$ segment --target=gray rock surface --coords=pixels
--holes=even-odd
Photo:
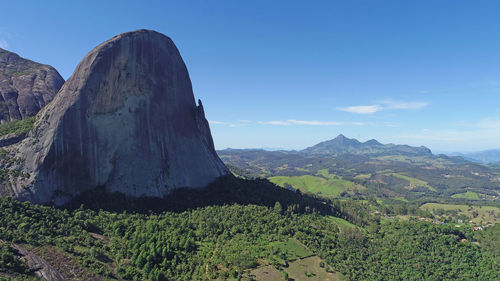
[[[65,281],[66,279],[55,269],[51,266],[43,259],[39,257],[33,253],[27,250],[20,245],[16,244],[10,245],[19,252],[18,253],[22,256],[21,260],[25,263],[28,268],[34,272],[36,276],[42,280],[49,281]]]
[[[2,147],[11,145],[19,142],[25,138],[26,138],[27,134],[24,132],[20,133],[13,133],[0,137],[0,148]]]
[[[6,168],[21,171],[20,175],[3,181],[0,193],[39,203],[63,204],[81,192],[101,186],[111,192],[117,191],[133,196],[163,196],[180,187],[203,188],[218,177],[227,174],[228,170],[216,154],[210,131],[201,102],[196,106],[188,72],[178,51],[171,39],[157,32],[145,30],[138,30],[116,36],[98,46],[85,56],[51,103],[41,111],[34,127],[22,142],[5,148],[9,152],[3,159],[11,159]]]
[[[22,58],[18,55],[0,48],[0,122],[24,119],[24,118],[36,115],[39,111],[42,108],[52,100],[63,84],[64,80],[54,68],[50,66],[41,64]]]

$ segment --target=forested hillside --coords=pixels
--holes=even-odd
[[[385,209],[375,203],[349,200],[345,201],[320,200],[277,187],[265,181],[246,181],[228,177],[208,189],[214,196],[207,198],[207,192],[185,190],[161,203],[128,198],[115,194],[102,200],[128,201],[129,205],[117,204],[103,211],[98,200],[93,206],[82,204],[78,208],[58,209],[20,202],[5,197],[0,202],[0,237],[2,241],[0,260],[0,279],[26,280],[34,277],[34,272],[21,262],[17,248],[21,247],[47,262],[51,268],[69,280],[174,280],[203,280],[212,279],[244,280],[261,279],[260,271],[274,271],[280,279],[314,280],[315,276],[327,276],[333,280],[494,280],[499,274],[498,225],[481,232],[474,232],[468,227],[457,228],[452,224],[437,225],[430,222],[396,220],[383,217],[376,210],[395,214],[396,209]],[[172,202],[188,194],[194,200],[189,204],[166,206],[165,202]],[[312,261],[317,257],[317,266],[301,267],[295,265],[301,261]],[[411,209],[410,214],[429,215],[418,209]],[[152,211],[146,211],[145,205],[153,206]],[[84,195],[79,200],[88,204]],[[297,279],[299,273],[303,279]],[[238,192],[227,192],[232,189]]]

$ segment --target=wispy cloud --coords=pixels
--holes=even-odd
[[[302,125],[321,126],[332,126],[345,125],[345,122],[327,121],[320,121],[314,120],[310,121],[304,120],[297,120],[292,119],[286,121],[292,123],[290,124],[298,125]]]
[[[416,131],[403,133],[398,135],[394,135],[393,138],[403,143],[408,143],[413,145],[422,144],[433,146],[441,150],[454,150],[459,151],[464,150],[468,150],[472,151],[477,150],[496,148],[500,148],[498,141],[500,138],[500,119],[490,118],[485,118],[476,122],[464,122],[452,124],[450,128],[436,129],[424,129]]]
[[[475,127],[482,129],[487,129],[496,130],[500,131],[500,119],[486,118],[479,121],[475,124]]]
[[[211,124],[217,124],[224,125],[228,123],[226,122],[218,121],[214,120],[209,120],[207,121]]]
[[[472,122],[463,122],[465,121],[455,122],[453,125],[460,128],[460,130],[486,129],[497,130],[500,132],[500,119],[488,117],[487,117],[480,120]]]
[[[415,110],[423,108],[427,106],[429,104],[426,102],[404,102],[388,100],[387,100],[380,102],[383,104],[383,108],[386,109],[402,109]]]
[[[429,104],[426,102],[409,102],[395,101],[388,99],[390,100],[385,100],[375,104],[371,105],[361,105],[344,107],[336,108],[339,110],[356,114],[373,114],[380,111],[385,110],[395,109],[400,110],[417,110],[425,107]]]
[[[307,120],[302,120],[290,119],[288,120],[283,120],[285,121],[280,120],[266,121],[259,121],[258,124],[270,125],[285,126],[295,125],[316,126],[334,126],[351,125],[362,126],[365,124],[361,122],[349,122],[333,121],[329,121]]]
[[[239,122],[231,123],[233,122],[228,122],[212,120],[208,120],[209,123],[215,125],[225,125],[231,127],[241,127],[249,125],[252,122],[248,120],[239,120]]]
[[[305,120],[289,119],[287,120],[279,120],[263,121],[259,121],[255,122],[250,120],[238,120],[238,122],[229,122],[213,120],[209,120],[209,123],[213,125],[223,125],[231,127],[237,127],[248,126],[252,124],[266,125],[283,126],[299,125],[304,126],[340,126],[344,125],[363,126],[366,124],[362,122],[353,122],[331,121]]]
[[[352,113],[359,114],[372,114],[377,112],[383,109],[383,107],[379,105],[361,105],[357,106],[351,106],[339,108],[337,109],[339,110]]]
[[[212,125],[224,126],[231,127],[241,127],[255,125],[287,126],[358,126],[381,127],[397,127],[401,125],[393,122],[377,122],[341,121],[332,121],[310,120],[306,120],[288,119],[286,120],[276,120],[262,121],[240,120],[233,122],[231,122],[212,120],[207,121]]]
[[[271,125],[286,126],[291,125],[291,123],[284,121],[259,121],[256,123],[266,125]]]
[[[9,45],[8,45],[7,41],[3,40],[5,39],[0,39],[0,48],[6,49],[6,47],[7,49]]]

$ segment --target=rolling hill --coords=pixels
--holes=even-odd
[[[275,151],[232,149],[218,151],[221,158],[234,173],[247,178],[263,177],[282,186],[292,187],[306,192],[326,194],[332,197],[373,196],[392,200],[417,201],[467,202],[474,201],[500,203],[500,168],[468,161],[460,157],[432,154],[430,150],[424,147],[413,147],[405,145],[382,144],[375,140],[368,141],[363,143],[341,135],[336,138],[300,151]],[[335,177],[343,182],[331,180]],[[361,185],[365,188],[356,188]]]

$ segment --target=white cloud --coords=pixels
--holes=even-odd
[[[429,104],[425,102],[401,102],[389,100],[386,100],[382,102],[385,106],[384,105],[384,109],[404,109],[415,110],[420,109],[425,107]]]
[[[258,124],[269,125],[285,126],[296,125],[317,126],[334,126],[351,125],[362,126],[365,124],[361,122],[350,122],[328,121],[308,120],[304,120],[288,119],[290,120],[282,121],[275,120],[273,121],[259,121]]]
[[[217,121],[213,120],[209,120],[207,121],[211,124],[218,124],[222,125],[227,124],[227,122]]]
[[[474,123],[463,123],[453,124],[459,128],[451,128],[439,130],[437,129],[424,129],[393,136],[393,139],[399,140],[399,142],[414,145],[424,145],[434,147],[440,150],[449,151],[473,151],[496,148],[496,149],[500,148],[500,145],[498,141],[500,138],[500,120],[490,118],[486,118]]]
[[[356,114],[373,114],[380,111],[385,110],[391,109],[408,110],[415,110],[423,108],[429,104],[426,102],[405,102],[389,100],[385,100],[377,104],[369,105],[362,105],[352,106],[337,108],[339,110]]]
[[[8,49],[8,45],[7,41],[3,40],[4,39],[0,39],[0,48],[6,49],[7,47]]]
[[[344,122],[326,121],[321,121],[311,120],[313,121],[297,120],[292,119],[286,121],[288,122],[295,125],[303,125],[322,126],[328,126],[332,125],[334,126],[343,125],[346,123]]]
[[[225,125],[231,127],[240,127],[249,125],[251,122],[252,121],[244,120],[239,120],[240,123],[235,123],[220,121],[212,120],[208,120],[209,123],[215,125]]]
[[[357,114],[372,114],[377,112],[383,109],[384,108],[379,105],[361,105],[357,106],[352,106],[340,108],[337,109],[343,111],[344,111]]]
[[[235,123],[222,121],[210,120],[208,122],[213,125],[223,125],[231,127],[239,127],[248,126],[252,124],[268,125],[281,126],[302,125],[307,126],[341,126],[345,125],[358,126],[363,126],[367,123],[359,122],[353,122],[331,121],[305,120],[287,119],[289,120],[279,120],[263,121],[253,122],[249,120],[239,120]]]
[[[479,121],[475,124],[475,127],[482,129],[488,129],[499,130],[500,132],[500,120],[491,118],[486,118]]]
[[[249,124],[237,123],[229,123],[229,125],[228,123],[229,127],[241,127],[246,126]]]
[[[289,122],[283,121],[259,121],[258,124],[271,125],[285,126],[292,125]]]

